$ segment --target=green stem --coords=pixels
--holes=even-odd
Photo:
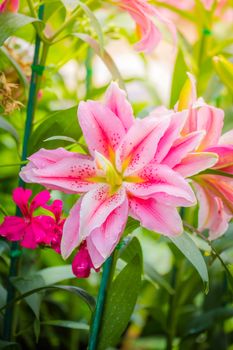
[[[106,261],[103,266],[103,272],[97,300],[95,311],[93,316],[91,328],[90,333],[89,343],[88,350],[96,350],[98,345],[98,337],[100,330],[101,324],[107,293],[107,289],[112,280],[115,264],[114,252]]]
[[[50,42],[54,44],[54,40],[60,33],[64,31],[64,29],[76,19],[77,15],[78,15],[84,10],[80,7],[79,7],[75,9],[69,19],[62,25],[60,27],[50,38]],[[86,5],[90,5],[89,4],[94,1],[92,0],[88,0],[86,3]]]
[[[34,117],[37,85],[37,74],[33,69],[32,71],[27,108],[27,114],[26,118],[24,138],[23,143],[22,156],[21,158],[22,162],[26,160],[27,156],[28,147],[28,143],[32,125],[33,117]],[[11,248],[11,258],[10,265],[9,278],[7,290],[7,303],[11,302],[15,296],[15,291],[14,287],[11,283],[10,279],[15,276],[17,276],[19,264],[19,246],[18,242],[13,242]],[[14,313],[13,306],[7,309],[4,316],[4,325],[3,336],[4,340],[11,340],[12,334],[12,328]],[[35,47],[33,63],[34,67],[38,64],[39,60],[39,56],[40,46],[41,41],[40,37],[36,33]],[[43,18],[44,9],[44,5],[40,5],[38,13],[38,18],[41,19]],[[21,217],[21,213],[18,207],[16,209],[16,215]],[[19,177],[19,186],[24,187],[24,183]]]

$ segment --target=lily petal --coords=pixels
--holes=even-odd
[[[233,144],[231,145],[219,145],[210,147],[206,150],[209,152],[213,152],[217,154],[219,158],[218,162],[217,163],[214,167],[215,169],[219,169],[231,166],[233,165]]]
[[[162,203],[158,203],[154,198],[146,199],[131,197],[129,201],[130,215],[134,218],[140,221],[141,225],[146,228],[167,236],[175,236],[181,234],[183,230],[182,221],[176,209],[176,208],[167,205]]]
[[[173,170],[180,173],[183,177],[189,177],[199,173],[209,168],[212,168],[218,161],[218,155],[214,153],[208,152],[196,152],[194,153],[189,153],[186,157],[181,160],[181,162],[174,167]]]
[[[174,144],[170,150],[167,155],[163,160],[162,163],[167,165],[172,168],[176,165],[180,163],[183,158],[187,155],[187,153],[194,151],[197,148],[201,141],[203,137],[204,133],[203,131],[196,131],[198,132],[193,132],[189,134],[188,135],[178,139]]]
[[[141,169],[145,166],[154,158],[158,144],[162,136],[163,136],[169,125],[170,120],[169,118],[165,118],[160,121],[155,120],[149,117],[142,120],[136,120],[134,124],[130,129],[122,141],[116,153],[116,165],[119,172],[124,171],[124,175],[127,176]]]
[[[81,242],[80,231],[79,232],[80,224],[80,210],[82,199],[79,199],[72,208],[67,219],[66,220],[63,228],[63,232],[61,242],[61,254],[63,258],[63,259],[67,259],[76,247],[78,247]]]
[[[222,145],[233,145],[233,130],[231,130],[227,132],[222,135],[219,140],[219,144]]]
[[[121,121],[126,131],[133,125],[134,121],[133,112],[131,104],[127,100],[125,91],[119,88],[118,84],[114,82],[113,81],[108,89],[107,89],[105,97],[105,104]]]
[[[65,157],[57,161],[45,166],[39,167],[35,167],[33,164],[29,163],[26,167],[22,168],[20,175],[26,182],[38,183],[50,189],[60,190],[66,193],[82,193],[94,188],[95,184],[90,179],[96,175],[95,163],[90,157],[72,152],[72,156]]]
[[[172,197],[183,199],[183,205],[188,206],[196,204],[196,199],[194,194],[190,186],[187,182],[182,176],[171,169],[168,166],[159,164],[158,165],[150,164],[136,175],[142,180],[138,183],[134,182],[125,182],[125,186],[128,191],[135,196],[140,197],[144,197],[153,196],[156,200],[156,193],[165,193]]]
[[[128,213],[128,200],[126,199],[121,205],[111,212],[104,223],[98,228],[94,229],[91,233],[87,238],[87,243],[89,254],[95,268],[99,268],[102,264],[111,254],[115,247],[119,241],[127,221]],[[94,245],[95,249],[93,251],[92,249]],[[97,250],[99,254],[96,254],[96,250]]]
[[[170,116],[170,122],[169,126],[163,136],[159,142],[155,156],[155,161],[159,163],[161,162],[168,153],[170,149],[175,141],[175,140],[179,138],[181,130],[182,130],[188,115],[187,111],[183,111],[185,112],[179,112],[175,113],[173,112]]]
[[[220,138],[223,126],[224,114],[223,110],[207,105],[202,106],[198,111],[197,118],[198,116],[197,125],[197,130],[205,130],[206,132],[205,136],[202,141],[198,149],[199,151],[201,150],[205,150],[206,148],[217,144]]]
[[[229,221],[232,217],[224,206],[222,200],[218,197],[215,196],[209,191],[196,183],[193,184],[195,188],[197,197],[199,203],[198,222],[198,229],[201,231],[205,229],[209,229],[209,235],[210,239],[215,239],[219,237],[227,231]]]
[[[125,191],[123,187],[113,194],[111,194],[109,185],[98,185],[95,189],[85,194],[82,200],[80,211],[80,235],[82,240],[89,236],[89,235],[94,229],[99,228],[104,224],[110,213],[123,204],[126,199],[126,195]]]
[[[92,101],[86,102],[80,102],[78,109],[78,119],[84,135],[87,144],[91,154],[94,155],[94,152],[97,151],[106,157],[110,158],[113,151],[115,151],[122,139],[125,134],[125,129],[120,119],[107,107],[98,102]]]

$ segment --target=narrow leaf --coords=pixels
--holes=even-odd
[[[90,37],[89,35],[80,33],[73,34],[73,35],[85,42],[89,44],[90,46],[101,59],[109,70],[111,74],[113,79],[118,81],[119,82],[119,86],[123,89],[125,89],[125,86],[123,80],[119,71],[114,61],[110,55],[105,49],[101,50],[100,46],[97,41]]]
[[[209,284],[209,280],[207,267],[204,259],[200,251],[190,236],[185,232],[180,236],[176,237],[168,237],[191,263],[197,271],[199,274],[205,286],[205,291],[208,292]]]
[[[0,46],[2,46],[5,40],[9,37],[13,35],[17,30],[26,25],[32,23],[36,22],[40,22],[38,19],[30,17],[17,13],[5,12],[7,13],[1,13],[0,16]]]
[[[134,257],[118,275],[110,286],[105,307],[104,312],[97,350],[105,350],[109,347],[114,346],[118,342],[128,323],[135,306],[140,287],[141,281],[142,261],[140,255],[138,254],[134,256]]]
[[[17,143],[19,142],[19,135],[16,129],[4,118],[0,116],[0,129],[2,129],[8,132],[13,136]]]

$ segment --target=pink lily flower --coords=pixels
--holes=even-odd
[[[59,236],[61,241],[62,229],[62,222],[59,215],[56,218],[57,212],[57,206],[62,207],[62,201],[55,201],[51,206],[47,206],[46,204],[50,197],[49,192],[45,190],[37,194],[29,205],[29,200],[32,194],[31,190],[20,188],[16,188],[13,192],[13,199],[15,203],[19,208],[22,214],[22,217],[14,216],[6,216],[3,222],[0,226],[0,236],[5,237],[11,241],[20,241],[21,246],[31,249],[35,249],[39,245],[53,245],[54,238],[57,242]],[[34,212],[39,208],[44,208],[50,210],[55,217],[55,220],[52,216],[46,215],[34,215]],[[57,251],[57,246],[55,246],[55,250]]]
[[[222,110],[206,104],[202,99],[197,99],[195,81],[193,77],[189,75],[191,83],[191,92],[189,100],[189,115],[185,125],[182,131],[183,135],[193,132],[203,130],[207,131],[205,135],[195,152],[185,157],[179,165],[174,168],[184,176],[192,176],[187,167],[188,164],[192,157],[204,156],[205,153],[215,153],[218,157],[218,161],[210,167],[225,173],[233,174],[233,130],[232,130],[221,136],[223,126],[224,114]],[[227,230],[228,222],[232,219],[233,211],[233,179],[223,175],[201,174],[193,177],[194,185],[199,203],[199,219],[198,226],[199,230],[209,229],[209,236],[211,240],[219,237]]]
[[[0,13],[3,12],[9,11],[10,12],[17,12],[19,8],[19,0],[5,0],[1,3],[0,8]]]
[[[149,229],[165,235],[172,236],[181,234],[183,230],[182,221],[175,207],[182,206],[191,206],[196,204],[196,198],[188,182],[177,172],[172,169],[173,164],[177,164],[177,159],[181,160],[190,152],[194,151],[198,146],[203,136],[203,132],[198,131],[190,134],[174,145],[187,118],[187,112],[172,112],[163,118],[158,119],[150,117],[142,119],[134,119],[132,109],[123,91],[113,82],[107,91],[104,104],[94,101],[80,102],[78,110],[78,119],[91,155],[69,152],[62,148],[51,150],[42,149],[29,157],[29,163],[22,169],[20,176],[26,182],[38,183],[48,188],[60,190],[66,193],[76,193],[82,195],[73,207],[64,225],[61,247],[62,258],[68,258],[72,251],[81,245],[81,249],[76,257],[74,270],[82,267],[86,276],[91,267],[98,269],[112,252],[119,241],[123,232],[129,215],[140,221],[141,225]],[[193,174],[200,171],[195,163]],[[87,252],[90,258],[86,262]],[[202,164],[201,169],[207,168]]]
[[[146,52],[148,53],[154,50],[161,40],[162,36],[160,31],[155,25],[152,18],[155,17],[160,21],[166,25],[172,34],[175,44],[176,42],[176,31],[175,27],[171,21],[165,17],[163,15],[160,11],[153,6],[149,4],[147,0],[112,0],[115,5],[119,6],[123,10],[128,12],[135,22],[136,24],[136,30],[140,40],[135,46],[135,49],[140,52]]]

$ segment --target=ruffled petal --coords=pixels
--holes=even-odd
[[[199,173],[209,168],[212,168],[218,161],[218,155],[214,153],[206,152],[196,152],[194,153],[189,153],[186,157],[181,160],[181,162],[174,167],[173,170],[180,173],[183,177],[189,177]]]
[[[170,150],[167,155],[163,160],[162,163],[167,165],[172,168],[176,165],[180,163],[183,158],[185,158],[188,153],[194,151],[198,146],[203,138],[204,132],[200,131],[196,132],[193,132],[189,134],[188,135],[178,139],[174,144]]]
[[[87,244],[89,253],[92,261],[95,268],[99,268],[102,264],[111,254],[119,241],[126,224],[128,215],[128,200],[126,199],[121,205],[111,212],[103,224],[98,228],[94,229],[91,233],[87,238]],[[96,250],[97,250],[99,254],[96,254]]]
[[[182,176],[171,169],[168,166],[159,164],[150,164],[135,175],[140,179],[141,179],[138,183],[134,182],[125,182],[124,184],[127,190],[132,194],[137,197],[144,197],[153,196],[156,200],[156,193],[165,193],[170,196],[176,198],[183,199],[183,205],[188,206],[196,204],[196,199],[194,194],[190,186],[187,182]]]
[[[98,185],[95,190],[89,192],[83,197],[80,210],[80,233],[81,239],[85,239],[95,228],[100,228],[112,211],[124,203],[126,196],[124,188],[120,188],[118,191],[113,194],[110,193],[110,189],[108,185]]]
[[[147,199],[132,197],[129,200],[130,215],[137,220],[139,220],[142,226],[148,229],[167,236],[175,236],[181,234],[183,230],[182,221],[176,209],[176,208],[167,205],[162,203],[159,203],[154,199],[151,198]]]
[[[222,200],[209,191],[198,184],[194,182],[194,185],[199,205],[198,218],[198,228],[201,232],[205,229],[209,229],[209,235],[210,239],[215,239],[219,237],[224,234],[228,227],[228,223],[232,216],[224,206]]]
[[[82,240],[80,236],[80,229],[79,231],[80,223],[80,210],[82,199],[79,199],[72,208],[67,219],[66,220],[63,229],[63,231],[61,243],[61,254],[63,258],[63,259],[67,259],[75,248],[78,247]]]
[[[94,160],[90,157],[80,154],[72,153],[68,156],[48,164],[37,166],[30,162],[26,167],[22,168],[20,175],[26,182],[38,183],[50,189],[60,190],[66,193],[80,193],[85,192],[95,187],[95,183],[90,179],[96,175],[96,172]]]
[[[116,165],[119,172],[124,171],[124,175],[127,176],[141,169],[145,166],[154,158],[158,144],[162,136],[163,136],[169,125],[170,120],[169,118],[165,118],[160,121],[155,120],[149,117],[142,120],[136,120],[134,124],[130,129],[122,141],[116,153]]]
[[[154,160],[159,163],[161,162],[168,153],[172,146],[175,141],[179,138],[180,134],[188,115],[186,110],[183,112],[172,113],[166,112],[170,114],[170,122],[169,126],[163,136],[159,142],[156,152]],[[156,117],[158,112],[155,113]]]
[[[214,167],[216,169],[221,169],[224,171],[222,168],[228,167],[233,165],[233,145],[218,145],[216,146],[210,147],[205,151],[212,152],[213,152],[217,154],[219,159],[218,160],[218,161]]]
[[[97,151],[109,159],[114,150],[115,151],[122,139],[125,134],[125,129],[120,119],[107,107],[98,102],[92,101],[86,102],[80,102],[78,110],[78,116],[79,122],[81,127],[87,144],[91,154],[94,155],[95,151]]]
[[[223,126],[224,115],[224,111],[218,108],[213,107],[208,105],[204,105],[203,107],[199,108],[197,116],[198,120],[197,121],[197,130],[205,130],[206,132],[205,136],[202,141],[198,149],[199,151],[204,150],[209,147],[218,144],[218,142],[220,138]]]
[[[106,92],[105,99],[105,104],[121,121],[126,131],[133,125],[134,121],[133,112],[131,104],[127,100],[125,91],[119,88],[118,84],[114,82],[112,82],[110,86]]]

